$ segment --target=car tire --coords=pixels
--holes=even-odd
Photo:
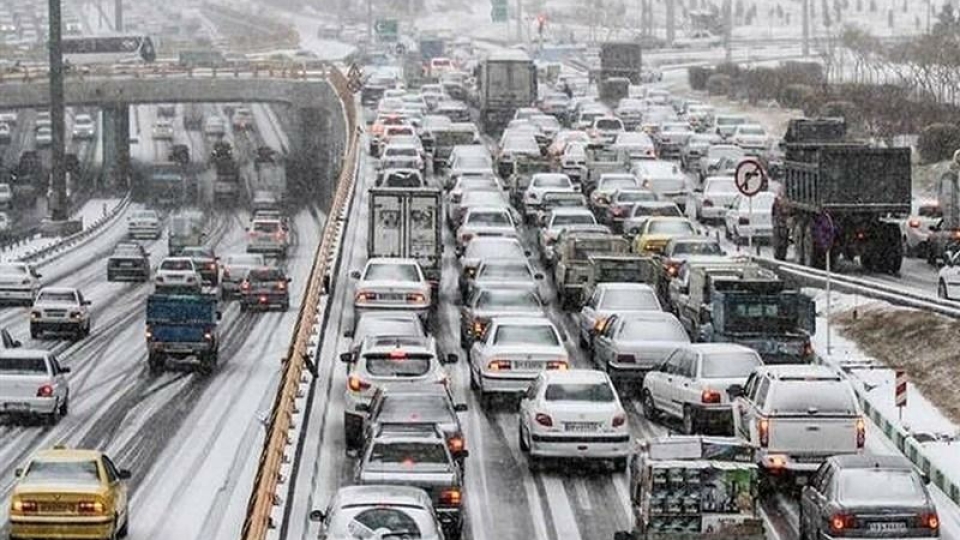
[[[148,366],[150,375],[159,375],[163,373],[165,369],[165,361],[163,357],[158,354],[150,353],[148,356]]]
[[[948,290],[943,280],[939,280],[937,290],[937,294],[938,298],[949,299]]]
[[[243,312],[247,312],[248,310],[248,305],[245,303],[241,301],[240,306],[240,311]]]
[[[692,435],[698,431],[697,420],[691,407],[687,406],[684,406],[683,411],[681,432],[686,435]]]
[[[660,417],[660,412],[657,408],[649,390],[644,389],[642,393],[641,404],[643,413],[646,419],[653,421],[656,420]]]
[[[518,422],[518,445],[522,453],[529,453],[530,447],[527,441],[524,436],[522,424],[521,422]]]
[[[64,417],[68,415],[69,411],[69,397],[66,397],[59,407],[59,413],[60,417]]]
[[[31,325],[30,330],[30,334],[31,338],[35,340],[40,338],[41,334],[40,330]]]
[[[48,426],[54,426],[58,424],[61,417],[60,412],[60,408],[59,403],[51,413],[47,414],[45,419]]]
[[[590,350],[591,346],[589,345],[591,345],[586,338],[584,338],[582,331],[578,330],[579,344],[582,349],[586,351]]]
[[[127,516],[122,526],[117,533],[118,538],[124,538],[128,536],[129,528],[129,508],[127,511]]]
[[[476,376],[472,368],[469,369],[470,373],[469,377],[470,381],[469,382],[471,390],[476,391],[480,390],[480,387],[477,381]]]
[[[628,463],[628,460],[625,456],[620,458],[615,458],[613,462],[614,472],[626,472]]]

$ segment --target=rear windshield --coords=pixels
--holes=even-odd
[[[478,309],[497,308],[506,311],[522,311],[539,308],[540,304],[536,296],[533,292],[524,290],[493,290],[489,291],[483,291],[475,304]]]
[[[620,336],[633,340],[672,342],[689,342],[689,338],[681,325],[674,321],[634,320],[626,320],[620,331]]]
[[[395,156],[418,157],[420,152],[414,147],[393,147],[391,148],[387,148],[385,154],[387,156]]]
[[[660,306],[654,292],[652,291],[639,291],[614,290],[605,292],[601,302],[602,309],[615,311],[622,310],[659,310]]]
[[[160,269],[162,270],[175,271],[186,271],[193,270],[193,266],[191,261],[187,260],[166,260],[162,262]]]
[[[429,356],[415,356],[393,357],[386,355],[369,355],[366,360],[366,367],[368,372],[374,376],[393,377],[418,377],[424,375],[429,371],[431,363]]]
[[[595,402],[608,403],[614,401],[615,397],[613,390],[608,384],[602,383],[583,384],[566,383],[562,384],[550,384],[545,391],[545,401],[562,401]]]
[[[395,281],[416,282],[420,282],[420,276],[416,266],[411,264],[370,264],[367,268],[364,279],[368,281]]]
[[[746,119],[739,117],[716,117],[716,125],[737,125],[745,123]]]
[[[360,341],[366,337],[375,335],[384,336],[423,336],[422,326],[414,320],[408,319],[377,317],[361,317],[354,334],[356,341]]]
[[[532,185],[538,187],[570,187],[570,182],[568,179],[563,177],[548,176],[546,177],[535,177],[532,182]]]
[[[596,224],[596,220],[592,214],[573,214],[571,215],[558,215],[554,217],[552,224],[554,226],[559,226],[575,224]]]
[[[22,482],[34,483],[77,484],[99,484],[99,473],[97,461],[69,461],[65,462],[36,460],[31,463],[23,478]]]
[[[837,380],[811,381],[781,381],[772,395],[770,408],[774,413],[783,414],[827,414],[852,415],[856,413],[856,406],[851,392],[847,383]]]
[[[30,358],[4,358],[0,359],[0,372],[10,374],[34,374],[47,373],[47,366],[44,358],[40,357],[34,357]]]
[[[855,506],[862,504],[873,506],[894,505],[898,506],[909,505],[922,505],[927,502],[923,487],[918,477],[910,471],[888,470],[879,469],[853,469],[841,470],[838,481],[839,487],[839,498],[843,503]]]
[[[501,325],[497,327],[495,336],[493,341],[495,345],[525,345],[548,346],[557,346],[560,344],[557,336],[552,327],[544,325]]]
[[[647,232],[650,234],[688,235],[695,234],[693,228],[689,222],[676,220],[668,220],[664,221],[655,221],[651,222]]]
[[[758,366],[762,365],[762,362],[756,354],[747,352],[741,353],[730,353],[710,354],[704,356],[701,368],[701,378],[745,378]]]
[[[765,135],[765,131],[760,127],[743,127],[739,129],[739,134],[761,136]]]
[[[374,464],[402,465],[406,467],[411,467],[420,464],[448,464],[448,458],[443,445],[436,443],[406,442],[394,442],[387,444],[383,443],[375,444],[370,453],[369,463]]]
[[[253,270],[248,275],[249,280],[254,281],[277,281],[284,280],[285,278],[281,271],[274,269],[263,269],[259,270]]]
[[[74,292],[62,292],[42,291],[38,298],[38,302],[46,302],[71,303],[76,302],[76,298]]]
[[[673,255],[722,255],[723,252],[719,244],[710,242],[689,242],[687,243],[678,243],[674,245],[673,251]]]
[[[623,125],[619,120],[611,119],[601,119],[596,121],[596,128],[603,130],[618,130],[623,129]]]
[[[483,278],[511,278],[528,279],[532,277],[529,269],[526,265],[520,264],[490,264],[483,267],[478,275]]]
[[[445,396],[435,395],[401,395],[385,398],[379,412],[379,420],[388,422],[393,421],[426,422],[439,423],[452,421],[454,414],[450,407],[449,401]]]
[[[508,214],[501,212],[474,212],[469,214],[466,223],[470,224],[493,225],[512,225]]]

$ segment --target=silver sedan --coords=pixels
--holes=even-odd
[[[671,314],[663,312],[647,312],[612,316],[599,326],[593,340],[593,362],[602,369],[608,372],[615,384],[625,383],[639,385],[647,372],[663,362],[676,348],[690,343],[689,338],[680,322]]]

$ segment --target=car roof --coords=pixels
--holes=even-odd
[[[547,383],[587,383],[606,382],[608,379],[605,373],[601,371],[592,369],[570,369],[568,370],[551,370],[542,372],[543,381]]]
[[[12,349],[0,349],[0,360],[9,358],[12,359],[21,359],[41,357],[45,358],[51,355],[53,352],[43,349],[14,348]]]
[[[692,350],[701,354],[716,354],[723,353],[746,352],[751,352],[756,354],[755,350],[749,347],[743,345],[732,343],[697,343],[687,346]]]
[[[44,287],[39,291],[42,293],[44,292],[61,294],[70,293],[70,294],[77,293],[79,289],[67,287]]]
[[[599,290],[617,290],[640,291],[653,291],[653,289],[650,285],[642,283],[622,282],[605,282],[597,284],[596,289]]]
[[[904,456],[900,455],[870,455],[849,454],[845,455],[835,455],[828,459],[832,460],[840,469],[892,469],[910,471],[915,471],[914,465]]]
[[[77,462],[95,460],[99,460],[102,455],[101,451],[84,449],[58,448],[55,447],[38,451],[34,456],[33,460],[40,459],[46,461]]]
[[[836,372],[826,366],[815,364],[785,364],[783,365],[771,365],[758,367],[756,371],[760,374],[765,374],[777,379],[786,378],[802,378],[820,380],[833,380],[841,378]]]

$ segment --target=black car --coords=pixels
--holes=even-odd
[[[220,272],[219,263],[219,259],[212,250],[204,247],[185,247],[180,250],[177,256],[182,257],[187,257],[192,259],[205,285],[218,286]]]
[[[245,280],[241,283],[240,294],[241,310],[246,311],[252,309],[267,309],[276,306],[285,311],[290,307],[289,290],[290,279],[279,269],[271,267],[254,268],[248,272]]]
[[[839,537],[878,538],[938,538],[940,522],[935,505],[926,486],[927,480],[918,473],[910,461],[899,455],[884,456],[843,455],[831,457],[820,467],[808,486],[803,489],[800,503],[799,538],[830,539]]]
[[[138,281],[143,282],[150,280],[150,266],[149,255],[141,245],[136,243],[118,243],[107,262],[107,280],[111,282],[116,281]]]

